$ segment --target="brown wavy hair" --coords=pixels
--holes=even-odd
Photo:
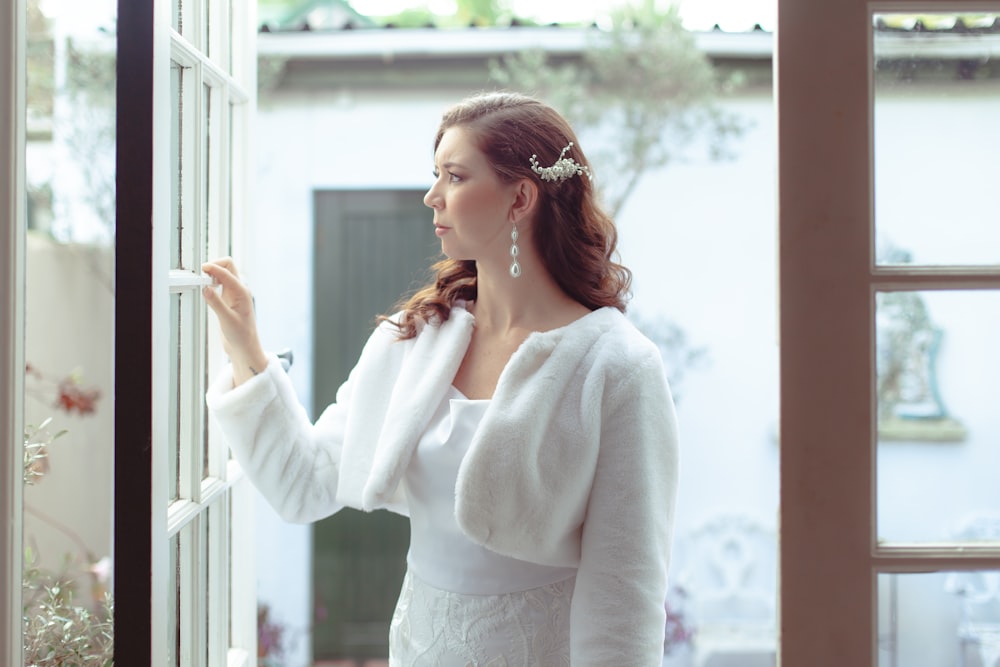
[[[617,231],[612,219],[599,205],[591,179],[584,175],[557,182],[544,181],[531,170],[530,157],[535,154],[541,165],[553,165],[570,141],[574,144],[568,155],[583,165],[590,166],[569,123],[551,107],[531,97],[511,92],[492,92],[470,97],[445,112],[434,141],[435,152],[448,128],[461,127],[469,131],[501,180],[507,184],[527,177],[536,181],[539,195],[533,230],[533,239],[545,267],[565,294],[592,310],[611,305],[624,312],[631,281],[631,272],[617,261]],[[406,339],[416,336],[420,322],[446,321],[456,300],[475,301],[477,294],[477,271],[475,261],[444,259],[431,267],[436,279],[401,303],[402,314],[398,321],[391,320],[399,329],[399,338]]]

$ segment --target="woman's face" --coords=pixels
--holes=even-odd
[[[479,261],[490,257],[502,259],[508,256],[511,226],[510,208],[514,201],[515,187],[500,180],[486,157],[478,148],[468,130],[458,126],[445,130],[434,157],[435,182],[424,197],[424,203],[434,210],[435,233],[441,240],[443,253],[451,259]]]

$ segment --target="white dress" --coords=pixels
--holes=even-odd
[[[488,400],[468,400],[453,386],[433,417],[410,462],[405,475],[411,523],[411,543],[407,557],[408,569],[390,627],[390,667],[544,667],[569,665],[569,626],[570,608],[576,569],[539,565],[503,556],[470,541],[462,532],[454,517],[454,491],[459,465],[489,404]]]

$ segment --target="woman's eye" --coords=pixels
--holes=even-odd
[[[449,171],[449,180],[452,182],[458,182],[462,179],[457,174],[451,173]]]

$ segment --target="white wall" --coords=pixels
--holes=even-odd
[[[36,485],[25,488],[24,544],[36,550],[43,567],[58,571],[69,556],[77,573],[89,567],[86,551],[96,560],[112,554],[113,472],[113,403],[114,298],[106,281],[113,275],[112,248],[56,243],[41,235],[28,234],[27,245],[26,361],[50,377],[58,379],[78,372],[83,385],[99,387],[101,394],[94,413],[85,415],[60,410],[51,405],[55,395],[47,382],[40,383],[30,376],[26,381],[25,424],[38,425],[51,416],[50,434],[66,429],[67,433],[49,447],[50,470]],[[86,598],[88,591],[84,587],[78,592]]]

